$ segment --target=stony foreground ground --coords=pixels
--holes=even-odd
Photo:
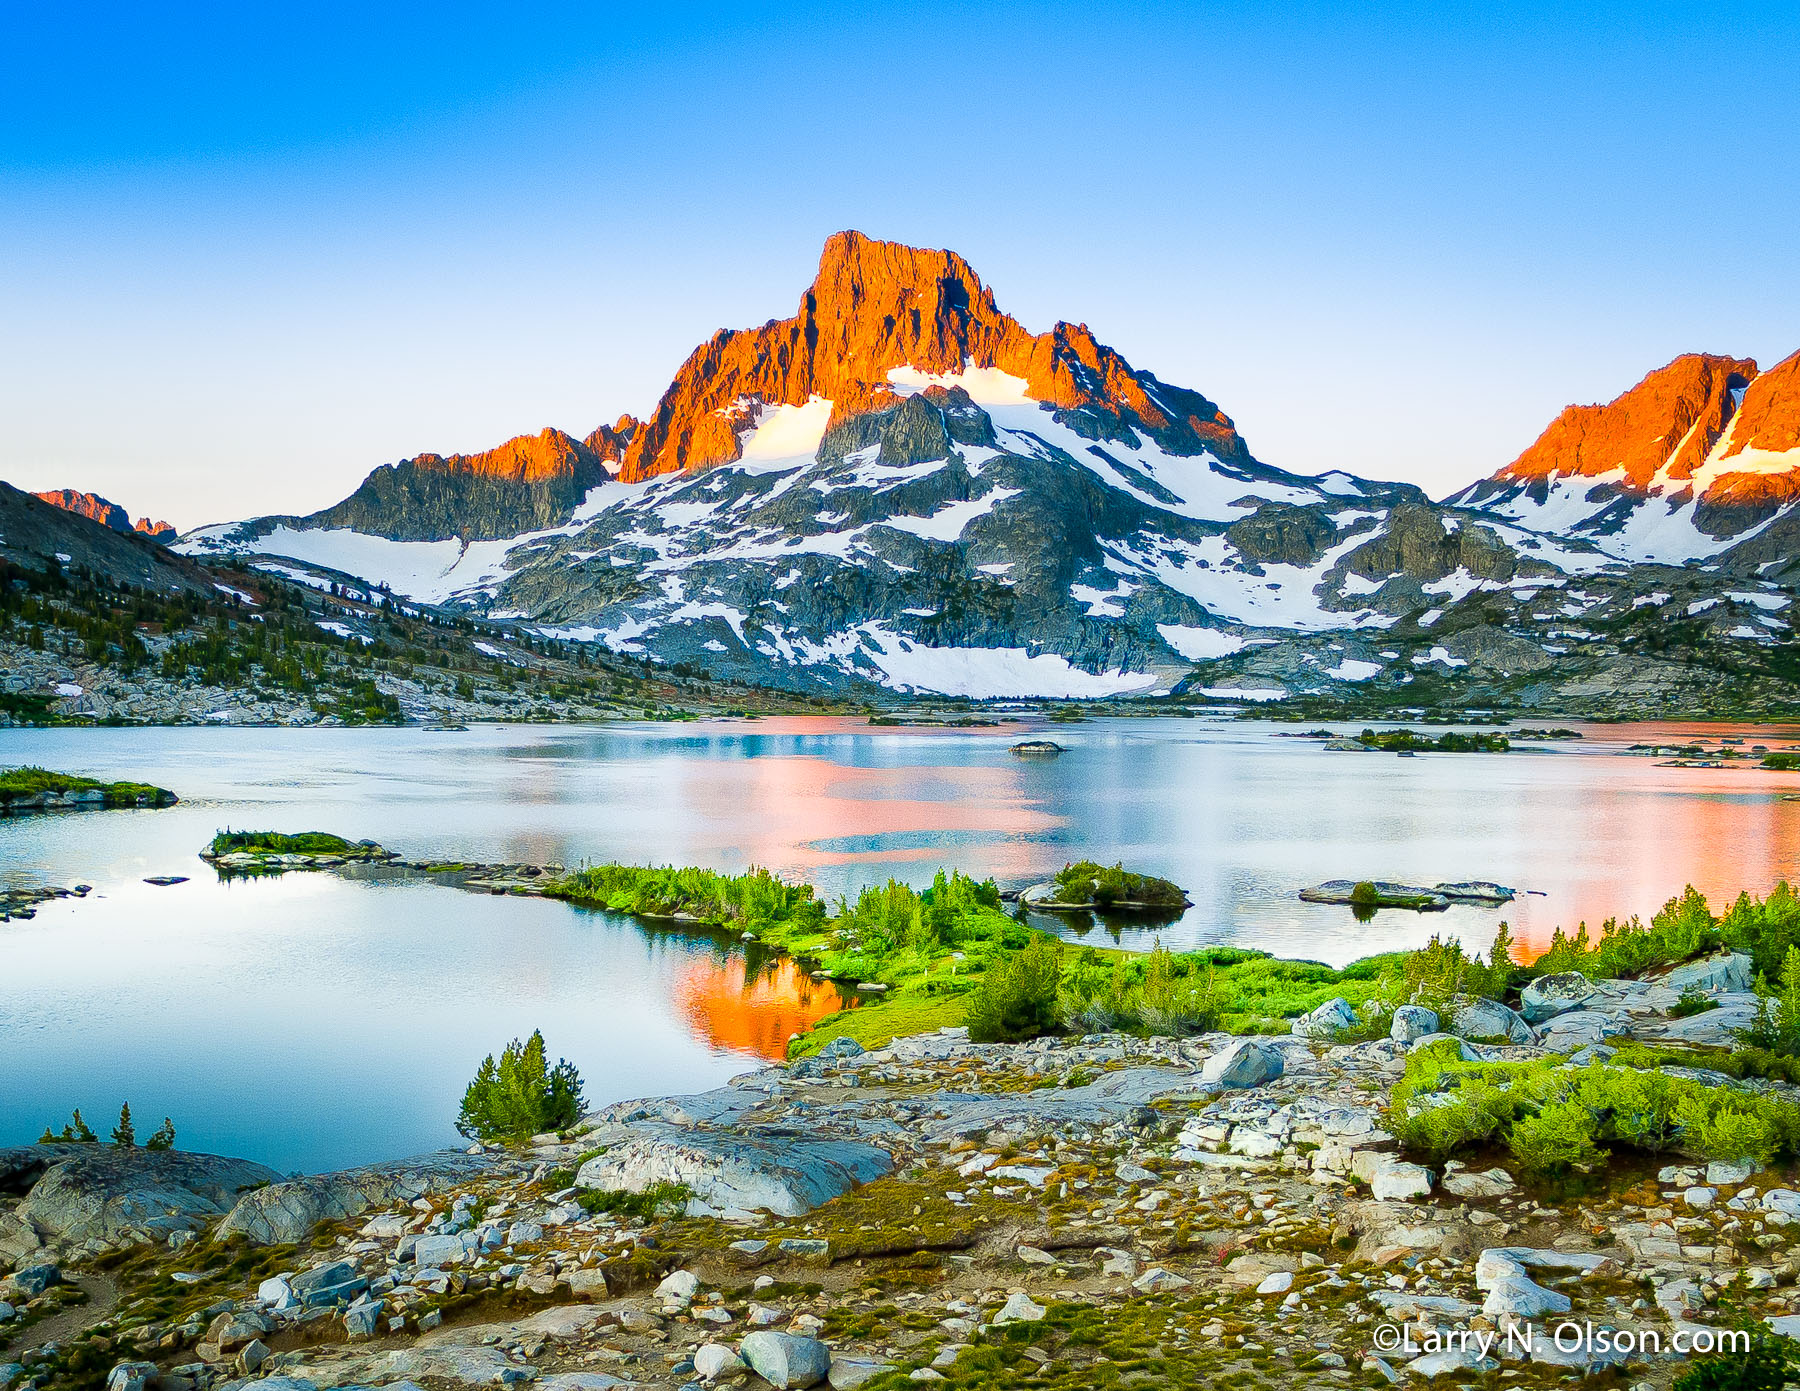
[[[1083,1038],[980,1046],[951,1031],[753,1072],[710,1094],[608,1107],[572,1143],[541,1136],[528,1155],[459,1154],[296,1182],[200,1156],[148,1186],[39,1179],[0,1211],[0,1253],[18,1267],[0,1289],[13,1340],[0,1359],[0,1391],[110,1382],[115,1391],[196,1391],[253,1384],[265,1391],[402,1383],[437,1389],[533,1382],[552,1391],[728,1384],[1088,1388],[1375,1386],[1439,1375],[1444,1385],[1668,1385],[1689,1363],[1673,1346],[1745,1318],[1781,1320],[1800,1309],[1799,1197],[1782,1175],[1746,1164],[1616,1166],[1575,1192],[1530,1190],[1496,1157],[1434,1173],[1399,1157],[1382,1126],[1410,1041]],[[1597,1033],[1676,1028],[1653,989],[1618,989],[1589,1002]],[[648,1220],[608,1211],[600,1191],[660,1179],[688,1184],[687,1212]],[[0,1179],[62,1161],[30,1148],[0,1152]],[[1610,1334],[1661,1338],[1664,1354],[1618,1353]],[[1533,1040],[1484,1050],[1497,1057],[1539,1055],[1546,1043]],[[1736,1006],[1730,970],[1713,973],[1713,993]]]

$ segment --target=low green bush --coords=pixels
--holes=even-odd
[[[648,1222],[683,1214],[693,1193],[687,1184],[658,1181],[637,1192],[584,1189],[577,1192],[575,1201],[591,1215],[602,1214]]]
[[[1673,1147],[1702,1158],[1767,1160],[1793,1151],[1800,1138],[1800,1108],[1780,1100],[1642,1068],[1596,1063],[1574,1068],[1556,1057],[1519,1062],[1462,1062],[1458,1042],[1447,1040],[1410,1054],[1402,1080],[1394,1089],[1387,1127],[1406,1148],[1439,1162],[1460,1150],[1492,1143],[1503,1143],[1525,1169],[1542,1174],[1590,1167],[1606,1158],[1611,1144],[1654,1154]]]
[[[583,868],[552,883],[547,891],[556,896],[618,912],[660,918],[687,917],[712,926],[728,925],[759,931],[774,928],[813,930],[823,925],[826,911],[809,884],[791,884],[756,866],[742,874],[730,875],[694,867],[632,866],[611,863]]]
[[[1012,1041],[1034,1037],[1054,1029],[1059,1022],[1058,1004],[1062,954],[1059,940],[1037,933],[1021,952],[999,958],[989,965],[978,986],[967,996],[966,1019],[971,1040],[981,1042]]]
[[[234,853],[283,854],[342,854],[355,848],[352,842],[341,836],[321,831],[286,833],[271,831],[237,831],[226,829],[216,833],[209,847],[210,853],[216,856]]]

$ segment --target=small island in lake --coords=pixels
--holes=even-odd
[[[332,833],[313,831],[292,834],[270,831],[242,831],[222,830],[199,855],[222,874],[264,874],[333,867],[353,862],[384,862],[398,857],[372,840],[354,842]]]
[[[105,782],[91,778],[52,771],[36,766],[25,766],[0,771],[0,815],[50,811],[133,808],[158,808],[174,805],[178,799],[172,791],[148,784],[128,781]]]
[[[1055,912],[1101,911],[1110,912],[1177,912],[1192,905],[1182,888],[1165,879],[1123,870],[1121,863],[1107,868],[1089,860],[1066,865],[1051,882],[1032,886],[1020,892],[1019,902],[1030,909]]]

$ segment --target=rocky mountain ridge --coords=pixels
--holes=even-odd
[[[168,521],[156,521],[145,515],[133,522],[123,507],[94,493],[69,489],[36,492],[34,496],[47,503],[81,515],[117,531],[141,533],[158,542],[167,543],[177,538],[177,529]]]
[[[1765,373],[1747,358],[1684,357],[1607,407],[1570,407],[1514,465],[1441,504],[1411,485],[1290,472],[1260,462],[1220,408],[1200,393],[1167,385],[1071,323],[1034,335],[1010,317],[962,257],[845,233],[832,237],[793,317],[715,335],[691,354],[650,416],[601,427],[583,442],[553,430],[474,456],[422,456],[376,472],[345,502],[307,518],[276,517],[192,533],[182,549],[371,582],[410,598],[661,661],[794,688],[1070,697],[1200,691],[1255,699],[1335,692],[1426,705],[1440,692],[1541,705],[1575,692],[1708,700],[1733,681],[1772,691],[1786,683],[1791,527],[1785,470],[1794,465],[1800,354]],[[1672,648],[1651,631],[1683,634]]]

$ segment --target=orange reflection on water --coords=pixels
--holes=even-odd
[[[770,1059],[784,1058],[789,1037],[844,1007],[844,997],[830,982],[815,982],[793,960],[783,959],[754,969],[745,958],[695,960],[674,983],[674,999],[695,1036],[714,1046]]]
[[[748,861],[788,873],[802,873],[811,866],[869,860],[920,860],[941,857],[943,851],[932,846],[856,851],[815,848],[815,841],[952,832],[1016,837],[983,848],[987,872],[1003,877],[1029,874],[1033,848],[1023,837],[1062,826],[1065,819],[1026,801],[1017,767],[965,765],[935,769],[844,766],[815,756],[757,758],[746,762],[700,763],[684,768],[680,792],[695,818],[717,816],[727,809],[738,832],[736,843]],[[912,795],[935,777],[954,792],[941,799]]]

